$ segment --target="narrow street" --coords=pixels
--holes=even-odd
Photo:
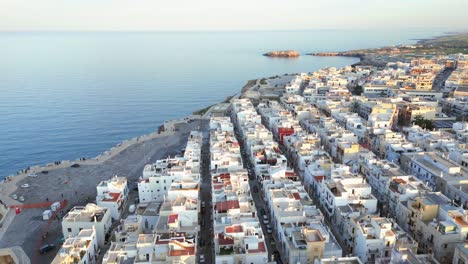
[[[277,243],[278,239],[271,234],[268,234],[266,224],[263,223],[263,215],[267,215],[271,221],[270,213],[261,193],[262,191],[261,185],[258,182],[254,170],[244,147],[242,138],[240,136],[238,129],[234,121],[235,134],[237,139],[240,144],[242,161],[249,174],[249,183],[252,197],[254,201],[258,215],[259,219],[259,223],[261,224],[263,233],[265,237],[265,240],[269,255],[269,259],[277,261],[277,263],[283,263],[281,259],[277,257],[279,254],[277,248]],[[273,229],[273,234],[276,232]]]
[[[199,195],[200,201],[199,223],[200,227],[198,246],[198,250],[197,263],[201,263],[200,258],[203,254],[206,263],[214,263],[214,248],[212,235],[213,231],[211,197],[211,180],[210,165],[209,126],[209,122],[206,122],[201,125],[200,131],[204,131],[203,143],[201,153],[201,183]]]

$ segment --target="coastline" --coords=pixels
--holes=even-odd
[[[45,203],[66,200],[69,204],[63,209],[64,213],[76,205],[84,205],[95,200],[96,194],[96,187],[101,181],[106,180],[116,175],[127,177],[129,183],[135,186],[141,175],[144,166],[157,160],[180,155],[181,151],[185,148],[190,131],[197,130],[206,132],[208,128],[208,120],[200,116],[190,116],[185,118],[169,121],[164,124],[165,131],[159,133],[152,133],[125,141],[117,145],[95,158],[77,161],[78,167],[66,166],[63,161],[60,165],[42,166],[36,166],[35,170],[44,168],[48,169],[48,174],[38,173],[36,177],[28,177],[25,173],[12,177],[12,181],[0,183],[0,198],[3,203],[0,214],[2,221],[0,225],[0,247],[21,246],[30,258],[36,250],[36,242],[46,230],[50,233],[61,233],[60,221],[54,221],[49,225],[39,217],[46,208]],[[12,193],[19,197],[24,196],[24,202],[12,199]],[[18,215],[15,208],[25,206]],[[56,243],[47,240],[43,243]]]
[[[90,158],[82,158],[75,160],[63,160],[56,163],[50,163],[43,165],[36,165],[19,171],[14,175],[8,175],[0,181],[0,198],[2,201],[5,193],[2,189],[5,184],[17,182],[27,177],[32,173],[37,174],[47,171],[47,173],[52,170],[68,168],[75,164],[82,166],[89,165],[98,165],[112,158],[134,144],[174,134],[174,129],[175,125],[184,122],[192,118],[200,118],[200,115],[190,115],[184,118],[167,121],[159,127],[164,127],[164,129],[157,132],[154,132],[129,139],[123,141],[94,157]],[[15,190],[8,189],[11,195]]]

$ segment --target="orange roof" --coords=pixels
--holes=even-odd
[[[226,233],[239,233],[243,231],[243,227],[240,225],[236,225],[232,226],[229,226],[225,227]]]
[[[454,217],[456,218],[454,219],[456,223],[462,226],[468,226],[468,222],[467,224],[463,219],[464,218],[460,216],[456,216],[458,217]]]
[[[110,198],[106,198],[102,200],[105,201],[111,201],[115,202],[118,201],[119,197],[120,199],[121,193],[117,193],[109,192],[108,194],[112,197]]]
[[[264,242],[258,242],[258,249],[252,250],[251,251],[249,248],[248,253],[255,253],[266,252],[265,246]]]
[[[230,237],[226,236],[225,235],[221,233],[222,234],[218,234],[218,239],[219,245],[233,245],[234,243],[234,239]]]
[[[400,184],[406,184],[406,181],[402,179],[398,178],[394,179],[394,181]]]
[[[195,247],[193,246],[187,246],[184,244],[176,240],[174,240],[170,243],[176,244],[180,247],[182,248],[180,249],[171,249],[171,247],[169,247],[169,251],[168,255],[171,256],[178,256],[191,255],[195,255]]]
[[[239,201],[237,200],[228,200],[230,201],[218,202],[215,205],[215,210],[220,211],[226,211],[230,209],[235,209],[240,208]]]

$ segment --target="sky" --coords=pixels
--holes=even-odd
[[[160,31],[225,30],[286,30],[368,28],[428,28],[454,30],[468,30],[468,0],[345,0],[193,0],[29,0],[0,0],[0,31]]]

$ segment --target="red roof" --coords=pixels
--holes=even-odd
[[[178,214],[172,214],[170,215],[169,215],[168,219],[168,223],[176,223],[178,219]]]
[[[293,195],[295,199],[296,200],[300,200],[301,198],[299,194],[300,193],[293,193]]]
[[[117,193],[109,192],[108,194],[112,197],[103,199],[103,201],[111,201],[115,202],[118,201],[118,200],[121,195],[121,193]]]
[[[265,246],[264,242],[258,242],[258,249],[252,250],[251,251],[249,248],[248,253],[255,253],[266,252]]]
[[[230,179],[230,173],[226,173],[218,175],[219,178],[224,179]]]
[[[406,181],[405,180],[400,178],[396,178],[395,180],[394,178],[394,181],[400,184],[406,184]]]
[[[217,183],[219,184],[214,184],[213,188],[216,190],[218,189],[222,189],[225,187],[223,186],[225,185],[221,184]]]
[[[295,173],[293,172],[287,172],[285,173],[286,177],[290,176],[288,177],[295,176]]]
[[[243,229],[241,225],[236,225],[232,226],[229,226],[225,227],[226,233],[239,233],[243,231]]]
[[[291,128],[281,127],[279,128],[278,129],[278,133],[285,133],[283,134],[290,133],[290,134],[294,133],[294,129]]]
[[[187,246],[182,243],[181,243],[176,240],[172,240],[174,241],[170,241],[174,244],[178,244],[177,245],[182,248],[178,249],[174,249],[170,247],[169,246],[169,251],[168,255],[171,256],[179,256],[190,255],[194,255],[195,253],[195,247],[193,246]]]
[[[220,211],[226,211],[230,209],[235,209],[240,208],[239,201],[237,200],[228,200],[230,201],[219,202],[215,204],[215,210]]]
[[[324,176],[314,176],[315,181],[320,182],[326,177]]]
[[[234,239],[230,237],[226,236],[223,234],[218,234],[218,239],[219,245],[234,245]]]

